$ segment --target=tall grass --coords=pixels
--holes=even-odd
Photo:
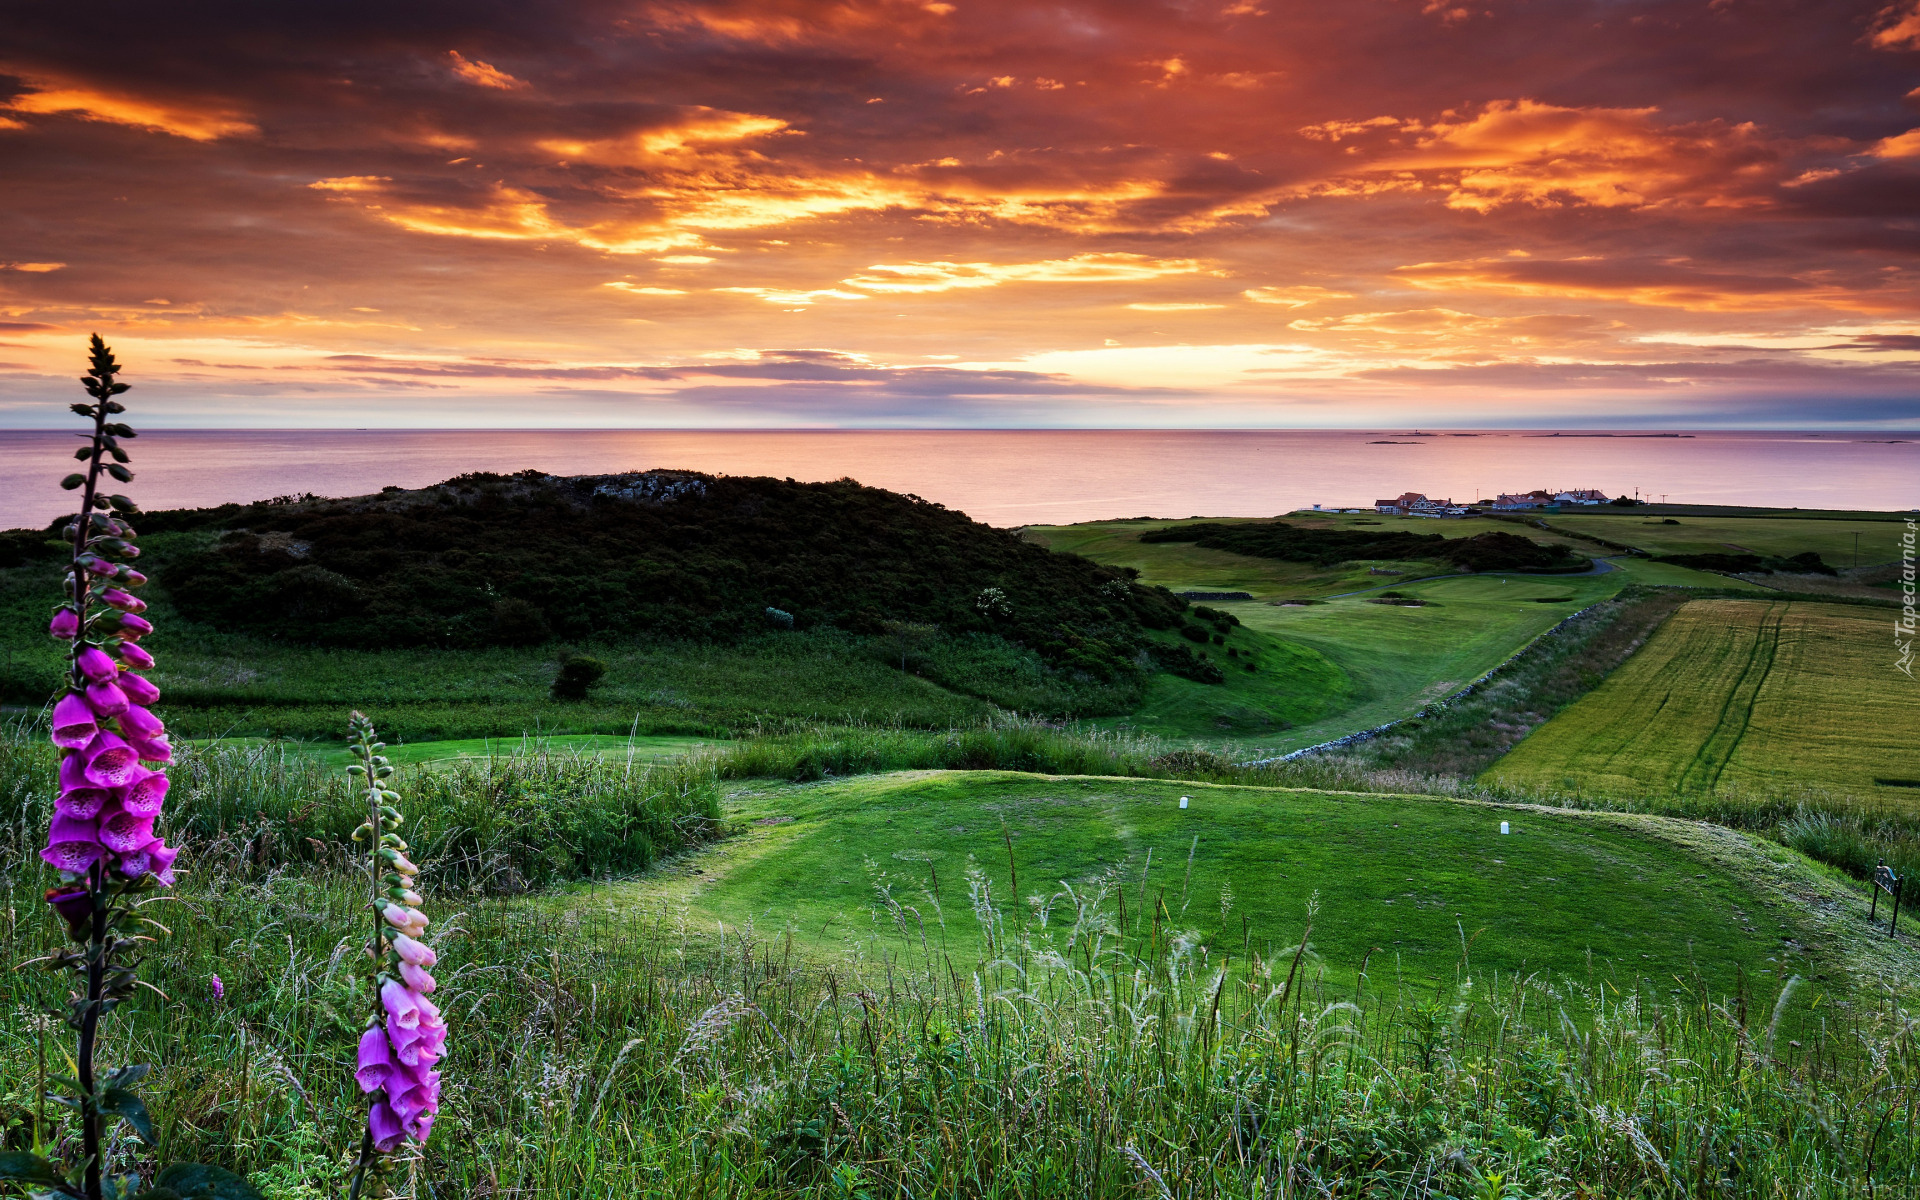
[[[404,1194],[447,1197],[1251,1197],[1896,1196],[1920,1187],[1920,1068],[1913,1017],[1890,995],[1860,995],[1793,1030],[1780,1026],[1777,994],[1710,995],[1696,979],[1554,979],[1478,974],[1464,948],[1454,976],[1440,985],[1403,981],[1383,954],[1368,963],[1358,996],[1332,994],[1321,982],[1310,911],[1288,930],[1240,930],[1234,953],[1212,961],[1177,917],[1119,876],[1040,886],[1027,902],[1009,901],[997,866],[932,890],[884,880],[872,904],[872,935],[840,962],[803,963],[779,927],[691,932],[671,909],[642,914],[586,899],[570,914],[527,900],[477,899],[434,931],[453,1046],[442,1119]],[[178,893],[147,975],[161,991],[116,1015],[110,1060],[148,1063],[162,1158],[207,1158],[255,1173],[274,1200],[336,1196],[359,1113],[350,1072],[356,1024],[349,964],[360,899],[344,877],[318,867],[256,875],[211,865]],[[38,1097],[43,1032],[29,1013],[50,998],[52,978],[17,971],[0,978],[0,1138],[22,1146],[37,1122],[59,1140],[72,1132]],[[17,963],[50,942],[32,869],[6,876],[0,951]],[[938,949],[950,923],[974,922],[987,952],[957,961]],[[125,1139],[110,1147],[117,1165],[140,1166],[150,1153]]]
[[[508,894],[566,879],[638,872],[660,856],[710,838],[719,832],[719,791],[714,773],[702,763],[630,765],[588,754],[544,749],[456,763],[443,769],[400,768],[397,785],[407,800],[409,842],[440,888]],[[275,745],[211,745],[180,748],[174,761],[167,817],[169,837],[192,846],[194,857],[226,869],[263,872],[293,864],[334,861],[360,817],[347,795],[345,777]],[[0,796],[6,821],[0,825],[0,862],[26,861],[42,845],[56,790],[57,753],[38,731],[16,721],[0,728]]]

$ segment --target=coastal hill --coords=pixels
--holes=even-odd
[[[937,504],[844,480],[826,483],[666,471],[568,478],[529,471],[513,475],[469,474],[430,487],[342,499],[301,498],[144,515],[142,532],[200,534],[156,562],[154,573],[185,616],[200,622],[312,645],[364,648],[415,646],[480,647],[640,635],[724,642],[779,629],[831,628],[878,635],[905,623],[939,626],[946,634],[989,633],[1028,647],[1050,662],[1105,678],[1134,671],[1149,630],[1179,626],[1185,602],[1162,589],[1137,586],[1127,570],[1048,550]]]

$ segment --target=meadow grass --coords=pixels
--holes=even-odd
[[[1613,513],[1565,512],[1545,517],[1552,525],[1630,545],[1657,555],[1748,552],[1766,556],[1787,557],[1809,551],[1817,552],[1829,566],[1844,568],[1852,565],[1857,532],[1861,565],[1898,560],[1903,524],[1884,515],[1845,519],[1800,519],[1784,516],[1728,516],[1683,514],[1670,518],[1630,509]]]
[[[885,951],[819,959],[797,952],[776,921],[701,934],[689,909],[618,910],[608,888],[569,898],[469,899],[432,929],[451,1038],[435,1138],[401,1176],[405,1197],[1039,1197],[1529,1197],[1697,1195],[1834,1197],[1902,1194],[1920,1183],[1920,1068],[1912,1017],[1893,990],[1830,990],[1807,1019],[1784,1017],[1811,990],[1801,983],[1737,977],[1730,991],[1689,970],[1659,981],[1613,970],[1514,974],[1478,962],[1476,943],[1428,980],[1392,968],[1381,953],[1354,963],[1318,950],[1344,916],[1332,902],[1306,903],[1244,933],[1231,965],[1186,934],[1163,905],[1118,907],[1119,887],[1055,898],[1048,922],[1006,896],[996,862],[954,880],[949,922],[972,925],[971,952],[918,950],[901,938]],[[225,847],[189,843],[194,872],[170,900],[144,975],[158,988],[114,1014],[102,1056],[155,1066],[143,1089],[156,1116],[157,1150],[117,1137],[107,1151],[124,1168],[170,1158],[213,1160],[252,1173],[271,1200],[338,1196],[359,1133],[361,1105],[350,1072],[358,1006],[351,968],[362,897],[350,880],[323,867],[264,870]],[[53,999],[53,978],[28,970],[0,975],[0,1136],[17,1146],[39,1129],[55,1144],[74,1135],[39,1083],[59,1041],[33,1014]],[[37,865],[8,861],[0,951],[18,963],[51,945]],[[895,911],[876,896],[873,921],[892,929]]]
[[[530,752],[402,769],[396,778],[411,817],[406,836],[418,853],[435,861],[440,887],[509,894],[567,878],[644,869],[651,861],[718,834],[719,794],[713,770],[700,762],[632,763],[543,746]],[[311,756],[276,745],[181,746],[169,771],[168,823],[179,837],[263,869],[344,860],[346,839],[361,819],[341,770],[327,770]],[[0,826],[0,858],[23,860],[42,844],[54,802],[57,752],[38,730],[13,721],[0,730],[0,797],[5,797],[5,824]]]
[[[1910,683],[1891,668],[1887,622],[1875,609],[1791,601],[1712,599],[1682,606],[1613,676],[1521,742],[1489,772],[1490,779],[1513,786],[1625,796],[1709,792],[1724,788],[1783,792],[1815,786],[1894,804],[1920,796],[1920,771],[1902,769],[1920,744],[1920,712],[1916,712]]]

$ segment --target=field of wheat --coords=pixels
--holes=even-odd
[[[1487,773],[1491,781],[1536,789],[1645,795],[1718,792],[1778,794],[1810,789],[1920,804],[1920,688],[1895,668],[1890,615],[1882,610],[1801,602],[1719,599],[1690,602],[1666,622],[1640,651],[1603,684],[1533,733]]]

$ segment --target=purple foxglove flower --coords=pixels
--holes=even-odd
[[[210,975],[210,987],[213,997],[217,1000],[224,999],[224,985],[221,979],[217,974]]]
[[[69,692],[56,704],[52,717],[52,739],[57,745],[71,749],[82,749],[98,733],[97,718],[92,708],[81,694]]]
[[[42,859],[57,870],[73,874],[83,874],[103,855],[104,850],[98,842],[96,822],[64,815],[56,811],[49,833],[47,846],[41,851]]]
[[[401,978],[407,988],[417,994],[426,995],[433,993],[437,986],[433,976],[421,968],[403,960],[400,967]]]
[[[429,1109],[429,1101],[422,1088],[414,1087],[403,1090],[396,1096],[393,1088],[389,1085],[388,1094],[391,1107],[403,1126],[411,1126],[414,1119]]]
[[[67,924],[74,936],[79,937],[85,934],[90,923],[93,911],[93,902],[91,894],[85,885],[50,888],[46,891],[45,898],[55,911]]]
[[[145,847],[128,855],[122,856],[120,867],[121,873],[133,879],[151,873],[156,881],[165,886],[172,886],[176,880],[172,867],[178,855],[178,849],[167,845],[157,839]]]
[[[126,587],[137,588],[144,586],[148,579],[140,572],[129,567],[121,567],[117,569],[116,577],[119,583]]]
[[[128,743],[136,752],[141,761],[159,764],[170,763],[172,755],[170,745],[165,738],[155,739],[129,738]]]
[[[143,850],[155,840],[153,830],[154,816],[130,813],[123,810],[105,817],[99,824],[99,840],[110,850],[123,855]]]
[[[129,704],[129,699],[122,689],[115,682],[94,682],[89,684],[86,690],[87,701],[100,717],[116,717],[126,712]]]
[[[153,629],[152,623],[142,616],[131,614],[123,614],[118,623],[118,631],[120,636],[131,641],[151,633]]]
[[[54,613],[49,626],[49,634],[53,637],[61,639],[73,639],[80,631],[80,623],[78,615],[74,609],[62,607]]]
[[[168,777],[160,772],[150,772],[119,792],[118,798],[124,811],[140,815],[157,816],[161,810],[170,784]]]
[[[103,602],[120,611],[130,613],[143,613],[147,606],[145,602],[118,587],[109,587],[101,593],[100,598]]]
[[[436,964],[437,957],[431,948],[403,934],[396,934],[391,939],[392,946],[403,962],[425,968],[430,968]]]
[[[358,1051],[358,1067],[355,1078],[363,1093],[371,1094],[385,1084],[393,1070],[390,1049],[385,1028],[375,1027],[367,1030],[360,1041]]]
[[[380,1000],[393,1022],[403,1029],[414,1029],[418,1027],[421,1016],[420,1000],[399,982],[389,979],[380,986]]]
[[[129,736],[149,741],[159,738],[164,734],[165,728],[162,721],[144,706],[130,704],[125,712],[119,715],[118,719],[121,730]]]
[[[105,788],[83,787],[63,792],[56,800],[56,812],[81,820],[97,820],[102,810],[113,797],[113,793]]]
[[[391,1106],[385,1100],[373,1103],[369,1113],[369,1128],[375,1148],[384,1153],[391,1152],[399,1146],[405,1135],[401,1122]]]
[[[106,653],[97,647],[90,646],[80,652],[76,659],[76,664],[85,677],[94,682],[111,682],[118,673],[118,667]]]
[[[131,702],[151,707],[158,699],[161,693],[156,686],[144,677],[129,671],[121,673],[116,684]]]
[[[156,663],[151,654],[133,642],[120,642],[117,648],[121,659],[134,668],[141,670],[150,670]]]
[[[80,560],[81,569],[98,576],[107,577],[115,577],[121,570],[120,565],[93,555],[84,555]]]
[[[389,1038],[397,1070],[404,1068],[418,1068],[422,1061],[422,1040],[417,1036],[397,1038],[391,1036],[392,1019],[389,1019]],[[416,1034],[415,1030],[401,1030],[405,1034]]]
[[[415,1142],[424,1143],[429,1136],[435,1117],[435,1109],[425,1109],[419,1113],[407,1127],[406,1132]]]
[[[137,752],[118,736],[108,732],[101,732],[80,752],[86,763],[85,774],[88,781],[95,785],[109,788],[125,786],[141,778],[145,770],[140,766]]]

